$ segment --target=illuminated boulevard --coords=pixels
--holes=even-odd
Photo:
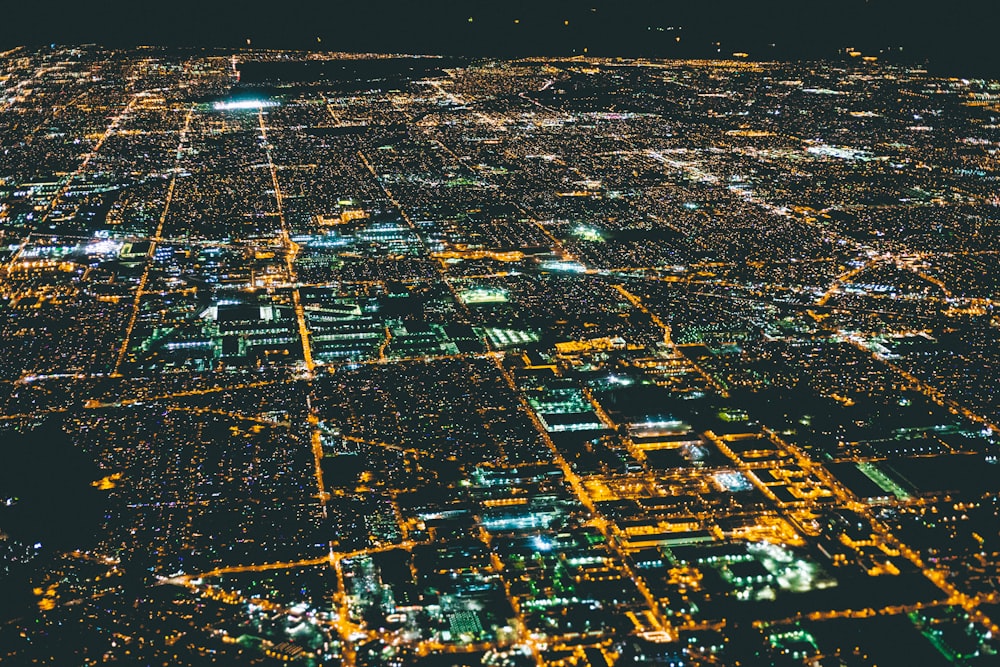
[[[44,47],[0,52],[0,536],[0,662],[4,665],[301,665],[305,667],[743,667],[986,667],[1000,660],[1000,412],[994,379],[1000,371],[999,82],[942,76],[851,48],[827,62],[761,62],[717,44],[717,60],[573,57],[512,59],[274,51],[247,49]],[[656,39],[677,41],[681,26],[649,24]]]

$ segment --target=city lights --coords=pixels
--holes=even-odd
[[[255,99],[219,101],[212,104],[214,110],[228,111],[231,110],[257,110],[279,106],[279,102],[273,100]]]
[[[671,25],[597,1],[585,8],[508,13],[503,3],[442,23],[458,52],[499,24],[526,35],[556,33],[550,55],[424,56],[346,53],[271,48],[268,35],[238,28],[227,47],[25,46],[0,56],[0,664],[299,665],[303,667],[589,667],[754,665],[979,667],[1000,657],[1000,404],[1000,242],[1000,81],[952,76],[841,39],[829,59],[789,58],[671,19]],[[350,40],[366,30],[339,4],[336,20],[310,26],[307,48]],[[597,36],[633,27],[644,38],[636,57]]]

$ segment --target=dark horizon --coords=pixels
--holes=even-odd
[[[803,60],[844,58],[848,46],[884,61],[928,65],[935,74],[960,77],[991,77],[1000,75],[1000,61],[990,40],[987,2],[968,0],[944,4],[926,1],[868,0],[805,3],[788,0],[748,3],[731,0],[687,5],[646,0],[571,2],[540,2],[472,3],[443,0],[409,3],[393,0],[360,5],[291,0],[275,7],[254,3],[207,4],[185,0],[157,6],[112,0],[96,6],[58,2],[43,14],[28,6],[9,8],[0,35],[0,46],[93,43],[115,48],[142,45],[234,48],[247,46],[280,49],[507,57],[576,55],[675,58],[731,57],[735,53],[747,53],[752,60]]]

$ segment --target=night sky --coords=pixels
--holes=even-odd
[[[894,61],[928,62],[935,72],[957,76],[1000,75],[992,15],[996,4],[985,0],[934,2],[927,0],[768,0],[764,1],[706,0],[685,3],[672,0],[544,0],[508,2],[437,0],[346,2],[339,0],[287,0],[260,2],[176,0],[172,2],[140,2],[117,0],[88,2],[5,3],[0,18],[0,45],[95,42],[113,46],[145,44],[200,46],[245,46],[248,37],[255,47],[384,52],[434,53],[485,56],[576,54],[675,57],[729,56],[734,52],[746,52],[756,59],[837,58],[847,46]]]

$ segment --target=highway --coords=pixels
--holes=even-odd
[[[271,146],[268,140],[264,111],[262,106],[258,111],[259,126],[272,182],[278,217],[280,224],[280,241],[283,248],[287,274],[287,282],[292,286],[291,291],[296,318],[303,354],[303,359],[306,369],[310,376],[314,373],[315,365],[312,354],[310,334],[301,300],[295,264],[295,259],[300,247],[292,241],[284,212],[282,197],[276,166],[273,160]]]
[[[196,106],[192,104],[185,118],[183,127],[179,134],[179,139],[169,184],[163,207],[159,217],[157,227],[155,231],[148,250],[129,319],[111,375],[113,377],[121,377],[121,368],[127,356],[132,334],[140,311],[142,298],[150,273],[157,244],[154,238],[161,237],[173,197],[181,158],[184,146]]]

